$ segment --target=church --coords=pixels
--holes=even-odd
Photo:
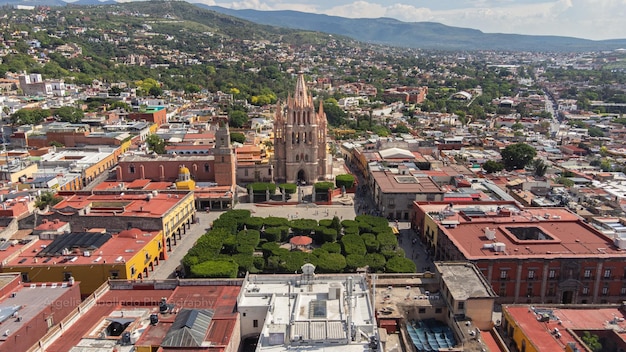
[[[329,173],[328,156],[326,144],[327,120],[323,108],[323,102],[320,101],[318,111],[314,106],[312,96],[308,93],[304,76],[299,73],[294,94],[289,96],[285,107],[278,106],[274,121],[274,177],[277,182],[296,183],[296,182],[310,184],[326,178]]]

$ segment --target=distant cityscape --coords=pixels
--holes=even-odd
[[[19,5],[0,8],[0,93],[3,144],[0,160],[0,351],[145,352],[167,351],[262,352],[295,350],[420,351],[626,351],[626,118],[626,49],[579,52],[512,51],[442,51],[381,46],[335,35],[258,25],[180,2],[149,2],[124,4],[56,7]]]

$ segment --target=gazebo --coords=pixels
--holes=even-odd
[[[293,246],[291,247],[300,248],[305,248],[312,244],[312,238],[307,236],[293,236],[289,241],[289,243]]]

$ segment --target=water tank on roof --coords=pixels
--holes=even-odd
[[[486,238],[489,240],[494,240],[495,238],[496,231],[493,229],[488,228],[490,227],[485,227],[484,231],[485,233]]]
[[[504,252],[506,248],[506,246],[505,244],[500,242],[496,242],[495,244],[494,242],[494,246],[493,248],[495,252]]]
[[[626,249],[626,238],[617,237],[614,241],[615,246],[620,249]]]

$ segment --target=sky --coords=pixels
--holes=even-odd
[[[451,26],[478,29],[487,33],[506,33],[540,35],[558,35],[597,40],[610,39],[626,39],[626,0],[187,0],[195,3],[199,2],[209,5],[215,5],[235,9],[278,10],[292,10],[353,18],[370,18],[387,17],[409,22],[436,22]]]

